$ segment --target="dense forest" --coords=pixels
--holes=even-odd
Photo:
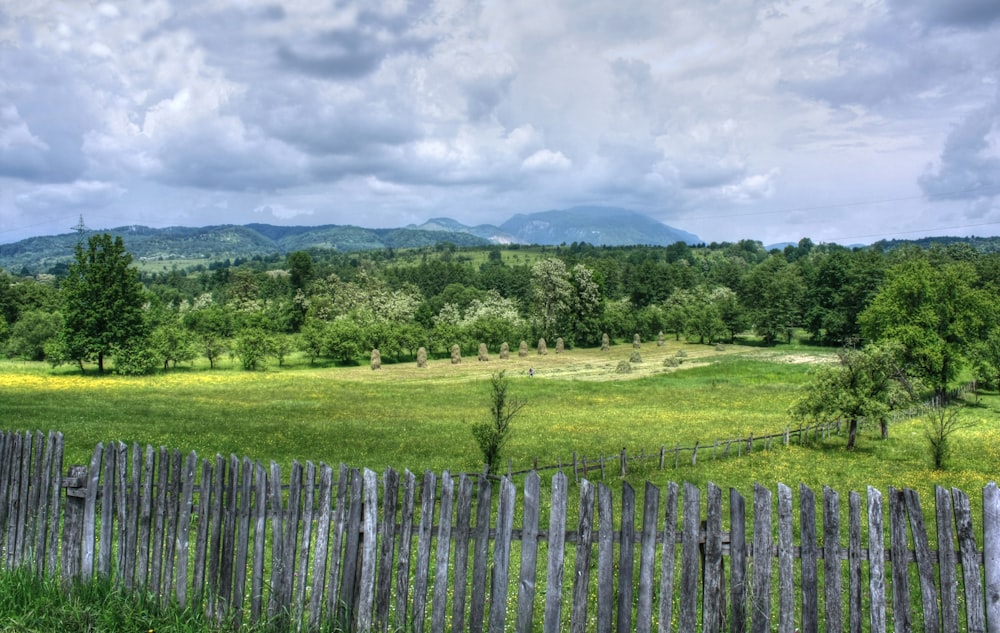
[[[205,358],[212,364],[229,357],[247,369],[260,369],[302,351],[313,362],[357,363],[377,347],[386,362],[414,359],[420,346],[433,356],[447,356],[454,345],[471,354],[483,343],[494,352],[503,344],[563,339],[565,346],[598,347],[605,332],[614,340],[655,339],[660,333],[696,344],[740,341],[779,346],[798,336],[820,345],[854,346],[888,337],[904,343],[911,362],[939,382],[953,379],[962,368],[974,368],[981,379],[992,380],[1000,371],[1000,300],[1000,254],[960,243],[851,248],[802,240],[798,244],[768,251],[757,241],[690,246],[681,242],[665,247],[597,247],[581,243],[558,246],[459,247],[454,245],[350,253],[316,250],[199,265],[139,272],[121,238],[96,235],[77,244],[74,263],[52,274],[23,276],[0,271],[0,344],[8,357],[103,367],[108,357],[119,373],[146,373]]]

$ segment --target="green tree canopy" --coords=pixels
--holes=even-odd
[[[100,372],[104,372],[104,360],[118,348],[135,347],[147,336],[147,327],[143,308],[146,300],[144,287],[139,279],[139,273],[132,265],[132,256],[125,248],[122,238],[104,234],[90,237],[86,250],[81,242],[76,247],[75,258],[62,285],[64,304],[64,348],[67,359],[77,362],[82,367],[84,362],[96,361]]]

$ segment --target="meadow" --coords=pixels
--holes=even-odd
[[[804,483],[819,492],[825,484],[841,491],[908,486],[929,495],[935,485],[964,488],[972,496],[994,477],[1000,449],[999,397],[980,392],[978,404],[961,411],[975,425],[954,435],[955,452],[946,471],[932,468],[921,417],[895,423],[886,442],[872,428],[863,432],[857,450],[845,451],[843,437],[828,437],[803,446],[777,446],[740,457],[712,460],[713,441],[775,433],[798,424],[786,413],[807,380],[809,368],[832,359],[832,350],[794,345],[773,349],[735,345],[724,349],[669,340],[663,348],[646,342],[631,374],[616,374],[617,363],[631,354],[631,345],[613,346],[610,352],[587,349],[501,360],[495,355],[489,362],[432,360],[426,369],[411,363],[387,364],[381,369],[311,365],[300,357],[258,372],[246,372],[227,361],[214,371],[197,364],[146,377],[101,376],[73,368],[14,362],[0,363],[0,424],[6,429],[56,429],[66,435],[67,463],[85,463],[95,443],[116,440],[196,452],[202,456],[234,454],[287,467],[294,460],[382,469],[477,472],[482,463],[469,427],[489,414],[488,376],[503,369],[511,379],[511,395],[528,403],[517,419],[503,460],[519,471],[538,465],[568,464],[574,455],[593,461],[601,456],[616,456],[623,447],[632,456],[701,442],[698,465],[690,465],[690,454],[660,472],[655,459],[629,470],[630,483],[679,481],[735,487],[748,496],[755,481],[768,486]],[[663,360],[684,353],[680,367],[665,367]]]

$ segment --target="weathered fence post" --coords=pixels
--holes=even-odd
[[[72,580],[79,577],[81,570],[81,551],[87,475],[88,470],[86,466],[80,465],[72,465],[69,469],[67,475],[62,481],[62,486],[66,491],[65,515],[62,542],[63,553],[62,562],[62,576],[64,580]]]

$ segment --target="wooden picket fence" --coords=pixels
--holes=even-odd
[[[754,488],[751,513],[741,493],[730,489],[726,506],[718,486],[645,485],[641,501],[626,481],[617,498],[607,485],[582,479],[571,494],[571,482],[563,472],[554,475],[546,491],[537,472],[526,475],[519,491],[509,477],[495,483],[482,476],[396,473],[294,463],[286,480],[280,467],[234,457],[199,460],[196,454],[117,443],[96,446],[89,466],[73,466],[62,476],[62,434],[0,432],[0,558],[7,569],[24,567],[66,579],[108,578],[127,590],[202,610],[228,626],[267,620],[280,630],[433,631],[617,631],[744,632],[883,631],[975,632],[1000,630],[1000,495],[994,483],[983,489],[982,530],[975,529],[969,496],[959,490],[936,489],[933,530],[928,530],[918,494],[911,490],[851,492],[845,509],[835,491],[825,487],[819,500],[808,487],[800,486],[796,513],[790,487]]]

